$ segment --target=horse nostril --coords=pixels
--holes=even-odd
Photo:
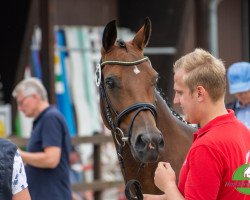
[[[146,148],[146,142],[144,140],[146,139],[143,139],[143,134],[142,134],[138,136],[136,140],[135,146],[138,150],[142,150]]]
[[[159,147],[159,149],[165,148],[164,147],[165,144],[163,138],[161,135],[159,142],[158,141]]]
[[[137,137],[136,141],[135,146],[137,150],[146,150],[148,148],[150,150],[159,150],[164,148],[164,141],[162,135],[157,135],[151,136],[148,134],[141,134]]]

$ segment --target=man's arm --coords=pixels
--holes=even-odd
[[[183,197],[176,184],[176,178],[175,173],[170,164],[165,162],[160,162],[159,161],[158,166],[155,172],[154,182],[157,187],[162,191],[165,193],[161,195],[158,195],[144,194],[144,199],[147,200],[184,200],[185,198]]]
[[[20,152],[17,150],[15,155],[13,164],[12,181],[12,191],[13,197],[12,195],[12,200],[30,200],[31,198],[28,189],[27,180],[23,162],[20,155]]]
[[[13,194],[12,200],[31,200],[30,194],[29,193],[28,188],[25,188],[25,189],[21,191],[14,195]]]
[[[185,198],[183,197],[176,184],[176,178],[175,173],[170,164],[171,163],[163,162],[159,162],[158,165],[157,170],[156,168],[154,180],[155,184],[160,190],[164,192],[163,198],[169,200],[184,200]]]
[[[35,153],[30,152],[26,152],[19,150],[20,152],[20,154],[24,162],[25,163],[32,166],[40,168],[54,168],[59,164],[61,156],[61,148],[54,146],[50,146],[52,147],[46,147],[44,150],[44,152],[33,152]]]
[[[165,194],[161,195],[145,194],[143,194],[143,199],[146,200],[167,200],[167,196],[166,198]]]

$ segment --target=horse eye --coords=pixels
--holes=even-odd
[[[105,81],[105,83],[109,89],[111,89],[115,87],[115,81],[111,78],[107,78]]]

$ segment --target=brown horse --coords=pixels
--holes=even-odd
[[[156,89],[158,74],[152,67],[148,58],[144,56],[143,49],[148,43],[151,33],[151,21],[147,18],[144,25],[136,34],[132,41],[117,40],[117,32],[115,20],[108,23],[104,30],[102,42],[103,46],[101,52],[102,56],[100,65],[98,65],[96,74],[97,78],[97,83],[100,88],[100,102],[102,113],[102,117],[105,124],[112,132],[125,182],[131,179],[137,179],[141,184],[143,193],[159,194],[160,192],[154,184],[154,174],[158,161],[166,161],[170,162],[178,177],[179,171],[192,142],[192,133],[196,130],[183,121],[177,118]]]

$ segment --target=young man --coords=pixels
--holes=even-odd
[[[183,111],[186,121],[194,124],[198,124],[200,128],[194,135],[194,141],[184,162],[180,173],[179,182],[177,188],[175,173],[169,163],[159,162],[158,167],[155,172],[155,184],[165,194],[161,195],[145,195],[145,199],[180,200],[186,199],[193,200],[217,200],[215,199],[226,200],[233,199],[242,200],[250,199],[250,195],[240,193],[237,189],[237,184],[234,184],[233,177],[238,168],[247,162],[246,158],[250,149],[250,134],[247,128],[240,122],[236,118],[232,110],[226,110],[224,103],[224,98],[226,90],[226,70],[221,60],[217,59],[207,52],[201,49],[196,49],[195,51],[188,54],[179,59],[174,65],[174,86],[175,94],[174,103],[179,104]],[[250,188],[250,184],[243,186]]]
[[[228,69],[227,77],[228,77],[229,86],[229,90],[230,94],[234,95],[236,99],[233,101],[227,104],[226,107],[234,110],[236,117],[250,129],[250,63],[246,62],[239,62],[232,64]]]
[[[0,138],[0,199],[7,200],[31,200],[30,195],[28,189],[27,181],[23,163],[18,151],[16,145],[9,141],[4,139]]]
[[[67,126],[62,114],[54,107],[49,105],[46,90],[39,80],[35,78],[29,78],[20,82],[14,89],[13,94],[17,101],[18,109],[24,113],[28,117],[34,117],[32,132],[27,148],[27,152],[20,151],[21,156],[26,165],[25,167],[28,181],[31,198],[35,200],[72,200],[69,178],[69,155],[71,148],[70,139]]]

